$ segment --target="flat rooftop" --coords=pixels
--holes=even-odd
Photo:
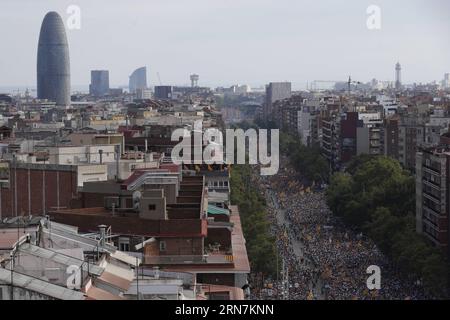
[[[233,263],[222,265],[208,264],[171,266],[163,269],[167,271],[180,271],[192,273],[250,273],[250,264],[249,262],[245,243],[246,243],[243,233],[239,212],[237,206],[230,206],[230,222],[234,223],[234,226],[231,237],[232,247]]]
[[[130,212],[124,213],[113,212],[102,207],[73,209],[49,211],[50,220],[58,223],[62,223],[79,227],[79,230],[83,232],[97,232],[99,224],[104,224],[111,227],[111,231],[116,234],[134,236],[157,237],[206,237],[207,233],[207,221],[204,219],[179,219],[157,220],[152,220],[140,218],[138,213],[134,213]]]

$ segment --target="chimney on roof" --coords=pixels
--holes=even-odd
[[[146,153],[144,156],[145,162],[153,162],[154,159],[153,154],[154,153]]]
[[[120,149],[120,145],[116,145],[115,147],[116,159],[116,180],[117,182],[120,178],[120,158],[121,154]]]
[[[159,272],[159,268],[158,266],[154,266],[153,268],[154,272],[154,279],[158,280],[160,276]]]
[[[106,239],[106,230],[107,226],[105,225],[99,225],[100,235],[100,247],[103,249],[105,247]]]

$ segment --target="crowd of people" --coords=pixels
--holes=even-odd
[[[277,281],[266,280],[266,287],[263,291],[263,298],[269,296],[273,298],[306,299],[329,299],[333,300],[366,299],[422,299],[427,298],[420,287],[411,280],[401,279],[394,271],[388,260],[371,240],[346,228],[332,213],[327,206],[323,188],[315,186],[304,187],[296,172],[288,164],[285,158],[281,160],[285,162],[280,167],[285,170],[278,175],[267,177],[259,176],[257,170],[253,176],[254,182],[261,186],[261,192],[267,198],[268,214],[272,227],[272,232],[276,236],[279,255],[285,264],[288,276],[279,277]],[[368,290],[367,280],[371,274],[367,273],[367,268],[374,265],[379,267],[381,271],[381,288],[377,290]],[[285,293],[286,284],[283,284],[283,279],[288,281],[289,294]]]

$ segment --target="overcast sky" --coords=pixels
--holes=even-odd
[[[70,52],[72,85],[89,85],[91,69],[106,69],[110,71],[111,86],[126,85],[131,72],[138,67],[147,65],[149,85],[159,84],[156,73],[160,73],[163,84],[189,84],[189,73],[200,74],[199,85],[213,86],[238,84],[262,85],[271,81],[291,81],[295,88],[304,88],[308,80],[345,80],[351,73],[353,80],[368,81],[373,78],[381,80],[393,80],[395,63],[399,60],[402,64],[404,82],[423,82],[442,79],[445,72],[450,72],[450,1],[444,0],[209,0],[0,0],[0,86],[35,86],[37,46],[41,22],[47,11],[57,11],[66,23],[69,16],[66,12],[68,6],[74,4],[81,8],[81,30],[67,30]],[[365,9],[373,3],[381,8],[381,30],[369,30],[366,25],[368,16]]]

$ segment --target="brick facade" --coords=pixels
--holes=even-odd
[[[71,208],[72,204],[77,198],[77,171],[75,166],[38,165],[34,164],[22,164],[18,163],[17,166],[10,165],[8,182],[4,181],[0,187],[0,217],[4,218],[25,215],[41,215],[45,214],[50,210],[58,207],[63,208]]]

